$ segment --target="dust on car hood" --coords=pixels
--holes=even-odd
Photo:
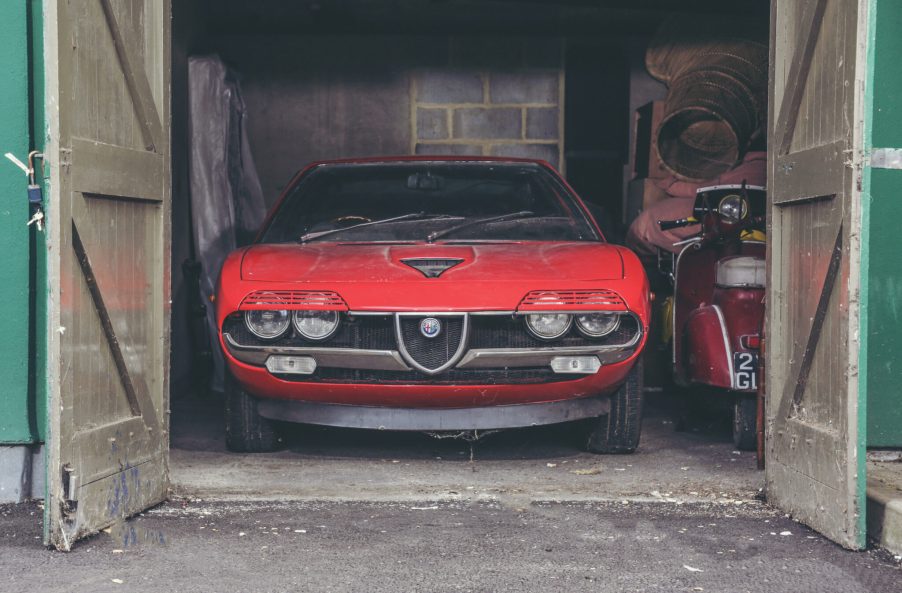
[[[241,266],[241,279],[266,282],[314,282],[318,283],[379,282],[407,282],[419,280],[429,283],[457,283],[495,281],[501,282],[522,281],[574,282],[622,279],[624,274],[622,258],[617,247],[599,242],[507,242],[468,244],[405,244],[316,242],[309,244],[266,244],[253,246],[245,252]],[[437,277],[430,277],[404,261],[418,259],[443,260],[459,260]]]

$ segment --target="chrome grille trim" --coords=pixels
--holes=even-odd
[[[294,347],[264,346],[247,346],[237,343],[229,333],[223,333],[224,338],[229,351],[236,359],[249,364],[263,366],[270,355],[282,355],[311,356],[315,358],[317,365],[323,367],[394,371],[410,371],[411,367],[406,364],[397,351],[389,350],[370,350],[342,348]]]
[[[469,314],[456,312],[399,312],[394,314],[397,345],[401,356],[406,363],[420,372],[431,375],[437,374],[454,366],[466,352],[469,334]],[[461,338],[457,349],[447,362],[433,370],[422,365],[415,360],[408,350],[403,338],[401,323],[402,317],[415,317],[422,318],[429,317],[462,318]]]

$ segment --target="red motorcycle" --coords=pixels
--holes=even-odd
[[[710,386],[733,397],[733,437],[736,448],[753,451],[756,445],[757,390],[759,379],[759,355],[765,310],[765,267],[766,237],[764,233],[766,195],[764,187],[743,185],[714,186],[698,189],[692,218],[657,222],[662,230],[701,224],[700,232],[674,245],[682,248],[672,261],[670,276],[673,284],[672,310],[673,379],[679,386]]]

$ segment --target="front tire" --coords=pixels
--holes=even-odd
[[[585,447],[588,452],[603,454],[623,454],[634,453],[640,441],[643,400],[643,365],[641,357],[630,371],[624,384],[610,398],[610,411],[607,415],[586,420]]]
[[[733,444],[738,450],[749,451],[756,450],[757,446],[757,395],[737,395],[734,405],[733,418]]]
[[[226,446],[230,451],[251,453],[272,451],[279,447],[280,439],[274,422],[259,415],[257,408],[257,400],[243,389],[227,371],[225,381],[225,418]]]

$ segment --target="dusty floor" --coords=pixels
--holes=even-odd
[[[763,485],[763,472],[757,471],[753,453],[735,451],[730,441],[729,426],[716,420],[728,417],[716,415],[697,421],[689,432],[676,432],[670,416],[661,405],[647,407],[639,451],[628,456],[599,456],[583,452],[574,441],[570,425],[507,431],[485,437],[473,446],[459,440],[433,438],[419,433],[394,433],[301,426],[288,433],[285,450],[272,454],[239,455],[225,451],[220,421],[208,408],[195,401],[181,404],[173,413],[172,478],[175,494],[209,499],[406,501],[411,500],[501,500],[516,504],[550,500],[580,501],[635,500],[712,501],[751,501]]]
[[[45,550],[40,544],[40,505],[0,506],[0,592],[125,591],[215,593],[303,591],[534,592],[673,592],[902,593],[902,569],[898,560],[882,552],[849,553],[766,506],[756,498],[763,479],[751,454],[734,452],[725,426],[702,422],[696,431],[676,433],[667,415],[654,408],[649,410],[640,451],[631,456],[596,457],[574,447],[567,426],[493,434],[471,449],[467,443],[431,437],[304,427],[289,434],[286,450],[270,455],[236,455],[223,451],[219,419],[205,406],[190,402],[174,410],[172,472],[175,494],[171,501],[79,544],[69,555]]]

